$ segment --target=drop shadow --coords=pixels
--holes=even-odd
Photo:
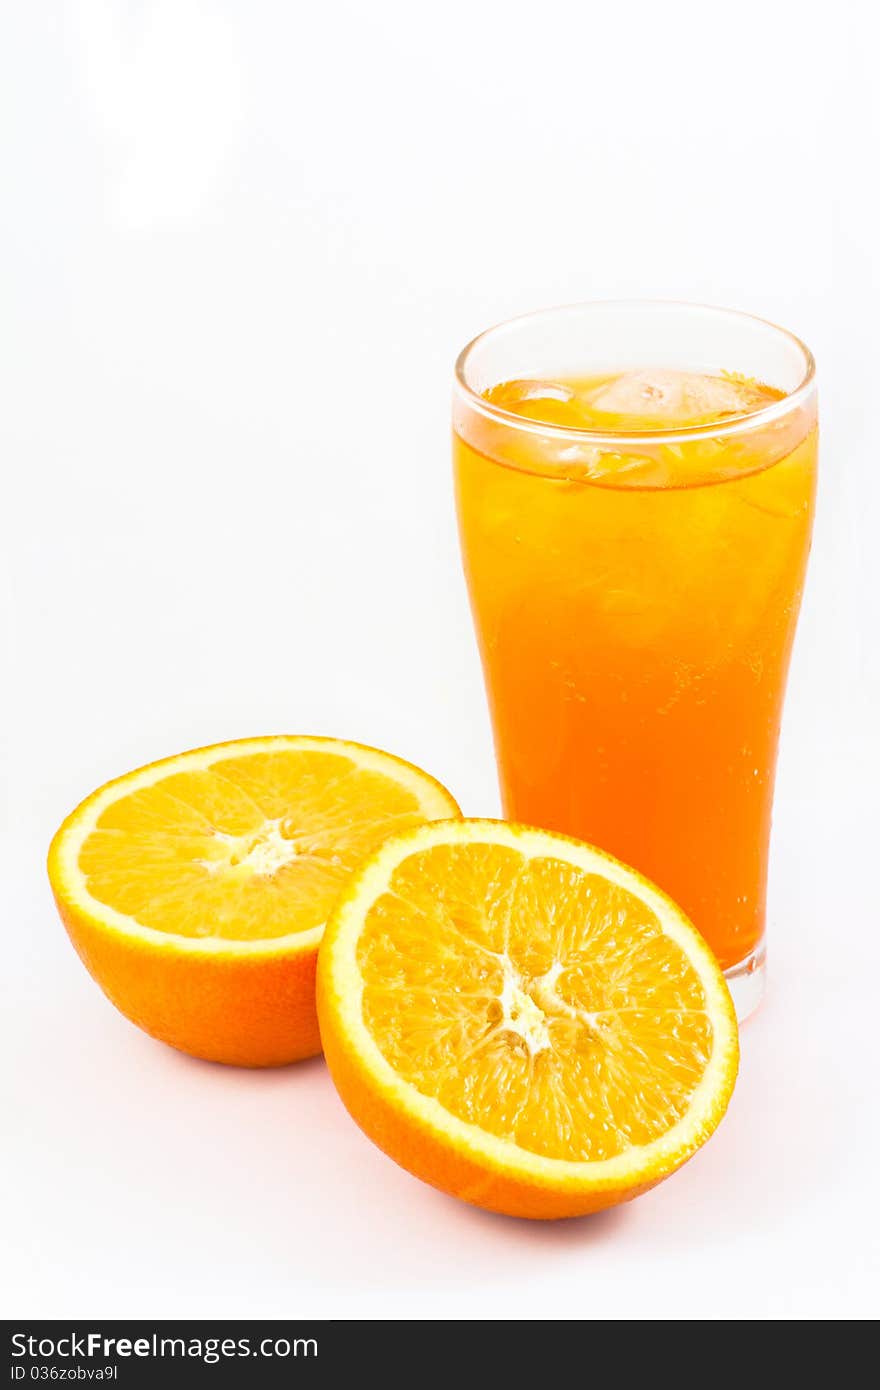
[[[496,1234],[506,1241],[549,1249],[562,1247],[590,1245],[607,1239],[628,1222],[627,1204],[584,1215],[547,1220],[538,1220],[502,1214],[459,1203],[451,1198],[445,1202],[455,1204],[459,1217],[478,1231]]]
[[[591,1214],[547,1220],[524,1218],[486,1210],[436,1190],[393,1162],[368,1140],[370,1151],[390,1165],[395,1178],[416,1196],[411,1206],[403,1191],[401,1207],[407,1209],[411,1228],[451,1246],[450,1229],[472,1232],[486,1244],[487,1257],[497,1257],[498,1245],[525,1250],[557,1250],[601,1244],[630,1222],[629,1203]],[[165,1044],[156,1043],[173,1069],[216,1078],[224,1086],[231,1084],[237,1092],[242,1086],[262,1092],[295,1088],[298,1082],[311,1088],[319,1075],[325,1077],[326,1095],[336,1097],[340,1123],[352,1126],[361,1138],[366,1139],[337,1099],[322,1053],[281,1067],[247,1068],[193,1057]],[[396,1205],[398,1199],[389,1173],[388,1200]],[[453,1279],[459,1266],[456,1258],[455,1269],[450,1269],[448,1278]],[[431,1231],[439,1221],[441,1230]]]
[[[243,1084],[262,1091],[289,1086],[298,1079],[302,1081],[312,1079],[319,1072],[326,1072],[326,1064],[322,1053],[286,1064],[258,1067],[251,1067],[196,1057],[144,1032],[143,1037],[155,1055],[174,1071],[193,1075],[200,1074],[207,1081],[211,1079],[223,1082],[233,1082],[237,1088]]]

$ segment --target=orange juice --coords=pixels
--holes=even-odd
[[[759,951],[764,931],[769,834],[776,756],[785,682],[810,543],[816,472],[815,404],[785,410],[785,392],[732,373],[697,373],[649,367],[625,372],[501,381],[477,393],[486,404],[457,410],[454,446],[458,513],[465,567],[491,707],[504,808],[508,818],[571,834],[606,849],[650,876],[686,910],[725,967],[735,967]]]

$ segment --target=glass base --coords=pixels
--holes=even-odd
[[[763,940],[749,955],[735,965],[728,968],[723,972],[734,1003],[737,1020],[741,1024],[756,1011],[764,995],[766,970],[765,960],[766,956]]]

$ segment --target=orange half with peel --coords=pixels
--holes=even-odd
[[[329,912],[354,871],[387,835],[459,813],[452,796],[427,773],[389,754],[351,742],[313,737],[279,736],[233,742],[187,752],[133,771],[93,793],[63,822],[51,845],[47,867],[58,909],[78,954],[108,997],[130,1019],[158,1039],[200,1058],[247,1066],[281,1065],[320,1051],[314,994],[317,949]]]
[[[325,1057],[343,1102],[364,1131],[398,1163],[433,1186],[477,1205],[516,1216],[552,1218],[593,1212],[636,1196],[680,1167],[714,1131],[727,1107],[738,1068],[738,1036],[733,1004],[715,958],[698,932],[670,899],[636,872],[588,845],[555,834],[496,821],[452,820],[387,840],[348,885],[333,911],[318,956],[318,1010]]]

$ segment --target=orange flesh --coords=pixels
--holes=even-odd
[[[578,1161],[607,1159],[661,1136],[684,1114],[712,1052],[712,1028],[700,979],[681,948],[664,934],[652,910],[635,895],[603,878],[553,858],[530,859],[511,849],[479,843],[436,847],[413,854],[396,869],[387,892],[370,908],[357,945],[365,1024],[396,1073],[461,1119],[542,1156]]]
[[[80,850],[79,862],[92,897],[159,931],[246,941],[278,937],[323,925],[350,871],[389,834],[420,824],[425,817],[414,794],[382,774],[357,767],[349,758],[335,754],[292,751],[254,754],[217,760],[204,770],[176,773],[119,799],[108,806]]]
[[[514,819],[579,836],[617,855],[660,884],[681,904],[727,967],[745,958],[763,936],[771,806],[783,694],[811,535],[816,465],[814,418],[795,410],[783,420],[743,435],[657,443],[604,449],[475,418],[455,441],[457,501],[465,564],[491,706],[505,813]],[[584,429],[643,431],[725,420],[737,411],[702,412],[684,392],[679,415],[598,410],[594,401],[619,379],[609,375],[556,381],[550,390],[506,382],[484,393],[495,405],[523,418]],[[776,403],[783,393],[732,377],[712,380],[740,388],[746,412]]]

